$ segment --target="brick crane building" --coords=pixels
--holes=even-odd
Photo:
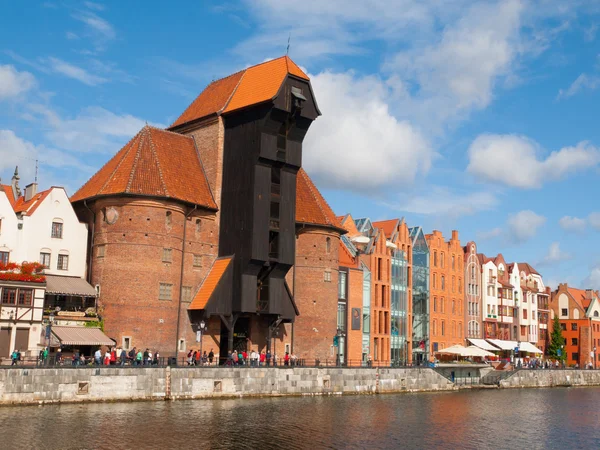
[[[185,352],[192,346],[201,322],[206,325],[203,336],[204,350],[213,347],[222,357],[233,348],[269,348],[273,337],[286,338],[278,331],[281,324],[294,322],[299,311],[286,278],[296,260],[296,230],[296,198],[311,188],[310,183],[296,180],[301,164],[302,142],[311,123],[319,114],[308,76],[286,56],[247,69],[212,83],[201,93],[167,131],[146,126],[72,197],[72,201],[79,215],[90,227],[89,280],[100,287],[100,299],[107,333],[125,347],[153,347],[164,355]],[[319,239],[338,239],[342,230],[327,222]],[[315,196],[316,187],[309,195]]]

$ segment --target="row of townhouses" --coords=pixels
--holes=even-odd
[[[545,352],[554,316],[558,317],[567,340],[568,363],[583,365],[595,359],[595,346],[600,344],[599,294],[561,284],[553,293],[545,286],[541,275],[528,263],[506,262],[501,254],[490,258],[478,252],[475,241],[462,245],[455,230],[447,240],[439,230],[428,233],[400,218],[376,222],[347,214],[337,217],[301,165],[303,139],[320,112],[308,77],[288,56],[265,62],[211,83],[167,130],[145,126],[70,198],[60,186],[38,192],[35,182],[20,190],[18,172],[0,191],[0,357],[6,358],[15,348],[33,355],[47,345],[53,350],[90,352],[99,345],[152,349],[164,356],[185,355],[191,349],[213,350],[222,360],[233,350],[270,351],[280,356],[287,352],[301,359],[348,364],[423,364],[435,358],[437,352],[457,344],[537,356]]]

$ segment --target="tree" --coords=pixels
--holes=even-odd
[[[550,341],[547,352],[549,357],[553,359],[556,359],[564,362],[566,358],[565,339],[562,333],[558,316],[555,316],[553,322],[553,328]]]

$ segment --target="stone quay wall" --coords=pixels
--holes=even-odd
[[[97,401],[123,401],[265,396],[355,394],[364,394],[450,390],[457,389],[452,382],[428,368],[397,369],[393,368],[220,368],[124,368],[22,368],[0,369],[0,405],[59,403]]]
[[[583,370],[571,369],[545,370],[520,370],[506,379],[500,381],[500,388],[526,388],[541,387],[580,386],[600,386],[600,370]]]

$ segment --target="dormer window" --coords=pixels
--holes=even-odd
[[[307,100],[305,96],[303,95],[302,90],[302,89],[295,87],[291,87],[291,92],[293,103],[293,107],[296,109],[302,109],[303,103]]]

